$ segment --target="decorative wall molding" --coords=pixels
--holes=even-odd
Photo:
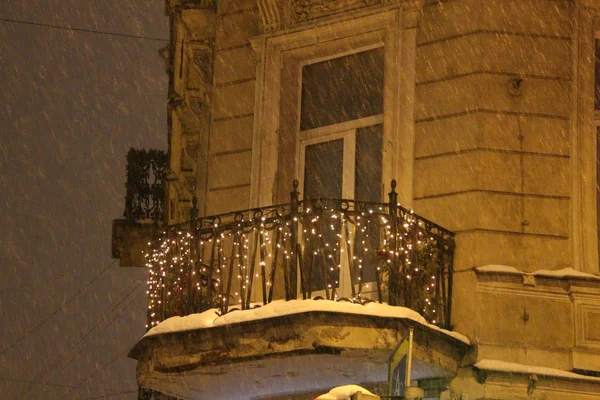
[[[598,302],[598,296],[589,296],[575,295],[574,299],[576,319],[576,346],[598,350],[600,349],[600,305]]]
[[[291,0],[290,9],[290,24],[294,24],[307,21],[313,19],[359,8],[382,4],[384,0],[331,0],[327,1],[317,0]]]
[[[297,81],[290,78],[290,74],[295,74],[301,66],[319,60],[335,57],[378,47],[385,47],[386,86],[393,89],[384,92],[384,142],[390,147],[385,150],[382,175],[384,183],[398,176],[402,191],[405,195],[401,202],[410,206],[412,194],[412,172],[404,176],[396,171],[412,171],[408,164],[412,165],[412,131],[405,129],[404,121],[413,121],[414,96],[405,96],[401,101],[399,88],[401,77],[415,83],[408,70],[414,69],[414,51],[409,51],[415,44],[415,37],[405,37],[405,41],[399,41],[404,32],[402,20],[403,11],[399,8],[391,8],[375,12],[355,13],[352,19],[331,21],[302,29],[295,29],[258,36],[249,42],[258,58],[255,100],[251,200],[251,207],[275,203],[289,195],[286,178],[295,174],[291,159],[296,159],[296,153],[282,155],[278,146],[279,136],[288,134],[284,130],[294,126],[292,114],[279,112],[282,100],[295,105],[293,97],[299,95]],[[279,167],[280,160],[286,160],[285,171]],[[398,155],[401,150],[407,157]],[[403,108],[397,105],[403,100]]]
[[[360,9],[379,6],[397,6],[405,11],[416,12],[422,9],[423,5],[423,0],[257,0],[259,13],[260,31],[264,33],[273,32],[287,28],[292,28],[296,26],[323,18],[350,12],[356,11]],[[412,27],[416,25],[416,16],[406,21]]]
[[[281,28],[281,13],[280,6],[281,2],[277,0],[257,0],[260,18],[261,31],[268,32],[278,30]]]

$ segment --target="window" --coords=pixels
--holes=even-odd
[[[303,66],[301,73],[301,100],[298,148],[299,172],[302,196],[305,200],[310,199],[329,198],[338,199],[342,198],[378,202],[382,200],[382,182],[384,50],[381,47]],[[313,263],[312,273],[313,291],[323,290],[327,281],[335,287],[345,286],[339,271],[334,271],[325,279],[325,269],[320,258],[304,261]],[[323,231],[325,243],[331,243],[337,241],[337,229]],[[368,237],[373,249],[378,247],[379,235],[374,234]],[[330,200],[323,200],[322,205],[329,206],[334,205]],[[365,276],[366,282],[374,280],[374,276]],[[306,254],[311,254],[312,249],[306,249]]]
[[[251,204],[258,206],[289,202],[291,181],[298,178],[301,199],[323,197],[343,197],[361,200],[382,201],[389,190],[386,186],[395,177],[399,183],[400,201],[409,206],[412,200],[412,159],[414,140],[413,120],[414,116],[414,38],[411,31],[403,29],[402,7],[355,15],[352,19],[323,21],[299,30],[268,33],[252,40],[253,47],[262,60],[258,64],[253,149]],[[349,269],[341,266],[339,283],[344,287]],[[304,249],[302,259],[309,249]]]
[[[301,131],[358,119],[383,113],[383,92],[384,54],[383,47],[304,66],[302,70],[301,119]]]
[[[298,157],[300,164],[299,173],[305,198],[331,197],[336,198],[353,198],[357,200],[381,201],[382,161],[384,52],[382,47],[309,65],[302,67],[300,122]]]

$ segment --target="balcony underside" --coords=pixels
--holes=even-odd
[[[418,380],[435,378],[454,377],[470,345],[441,330],[409,319],[333,312],[314,311],[193,330],[144,337],[131,351],[130,356],[138,360],[138,385],[184,399],[206,398],[217,399],[257,399],[295,393],[297,398],[321,389],[326,392],[333,387],[351,383],[376,384],[387,380],[387,364],[390,354],[411,326],[415,327],[413,355],[413,377]],[[252,370],[252,380],[247,378]]]
[[[147,262],[144,254],[148,249],[148,243],[154,241],[159,237],[161,230],[160,226],[156,223],[145,223],[121,219],[113,220],[112,231],[112,241],[111,252],[112,258],[119,259],[119,265],[123,267],[145,267]]]

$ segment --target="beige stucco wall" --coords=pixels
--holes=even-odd
[[[571,351],[578,339],[578,311],[572,293],[544,286],[534,289],[522,287],[522,283],[482,284],[471,268],[489,264],[507,264],[524,271],[570,267],[598,273],[594,229],[577,229],[595,219],[595,149],[589,152],[591,121],[580,107],[590,107],[589,72],[582,73],[580,67],[590,68],[589,37],[594,18],[600,18],[599,5],[572,0],[454,0],[442,1],[426,0],[419,11],[404,20],[400,34],[399,59],[408,66],[393,80],[400,90],[399,108],[412,101],[415,107],[400,118],[401,133],[410,133],[409,143],[396,144],[396,164],[409,153],[408,168],[394,167],[400,181],[407,175],[410,186],[400,194],[416,212],[456,233],[455,271],[453,290],[453,322],[456,329],[481,342],[481,352],[487,357],[527,363],[548,363],[554,367],[568,369],[576,365],[595,365],[591,355],[599,348],[597,343],[581,353]],[[207,11],[183,9],[174,29],[177,40],[201,41],[208,37],[213,39],[212,82],[207,125],[201,126],[183,112],[173,113],[171,131],[171,162],[179,186],[172,191],[178,201],[189,205],[190,195],[178,187],[186,185],[181,166],[185,157],[196,154],[191,167],[197,183],[192,192],[200,198],[200,212],[207,215],[248,208],[252,204],[253,169],[257,162],[257,134],[265,123],[255,115],[257,94],[264,77],[257,76],[263,51],[257,37],[266,34],[261,26],[261,14],[256,0],[218,1],[211,18]],[[174,78],[174,89],[186,100],[198,95],[197,85]],[[548,330],[547,319],[534,318],[526,324],[520,320],[525,307],[531,315],[557,315],[552,323],[567,327],[563,331]],[[377,6],[388,11],[396,7],[398,2],[386,1]],[[179,69],[178,46],[174,52],[173,70]],[[193,140],[199,144],[199,152],[188,151]],[[520,346],[512,352],[504,351],[518,342]],[[263,111],[266,120],[276,109]],[[519,88],[514,87],[515,79],[522,79]],[[589,304],[597,304],[597,299],[590,296]],[[582,250],[584,241],[593,243]],[[194,76],[184,74],[183,80]]]
[[[461,270],[488,263],[509,264],[525,270],[566,267],[570,264],[569,225],[571,181],[569,141],[570,98],[572,61],[571,44],[572,3],[540,0],[489,2],[457,0],[449,2],[429,2],[425,4],[417,37],[416,121],[414,186],[416,211],[457,232],[458,248],[455,269]],[[516,78],[522,79],[522,91],[511,93],[511,83]],[[545,256],[548,247],[559,250]]]
[[[217,27],[215,45],[215,55],[214,78],[215,87],[212,120],[209,142],[209,169],[205,213],[210,215],[249,207],[251,161],[252,157],[252,146],[256,59],[251,48],[249,39],[258,34],[258,11],[255,1],[226,1],[217,3]]]

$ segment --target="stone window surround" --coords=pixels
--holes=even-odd
[[[574,37],[574,66],[573,105],[573,116],[571,124],[572,192],[571,229],[572,233],[573,267],[587,273],[598,274],[600,270],[598,240],[597,216],[596,171],[596,127],[600,121],[600,115],[594,109],[594,79],[595,43],[596,33],[600,31],[600,6],[583,0],[574,14],[576,19]]]
[[[251,39],[251,44],[258,56],[253,146],[252,182],[250,207],[261,206],[288,201],[284,194],[290,191],[290,183],[283,182],[278,173],[279,159],[282,155],[278,147],[279,136],[286,127],[293,127],[297,142],[299,133],[299,109],[301,85],[301,66],[378,47],[385,46],[384,107],[383,121],[384,129],[383,172],[384,191],[389,191],[389,179],[395,177],[399,184],[400,201],[410,207],[412,202],[412,172],[414,132],[414,64],[415,30],[404,29],[408,19],[414,22],[417,13],[404,11],[396,5],[377,8],[350,14],[346,19],[326,20],[292,30],[271,32]],[[279,106],[280,101],[294,101],[298,110],[298,115],[290,119],[282,113]],[[299,155],[295,154],[283,155],[297,159]],[[297,173],[298,165],[296,161],[293,173]],[[283,87],[282,82],[286,82],[287,88]]]

